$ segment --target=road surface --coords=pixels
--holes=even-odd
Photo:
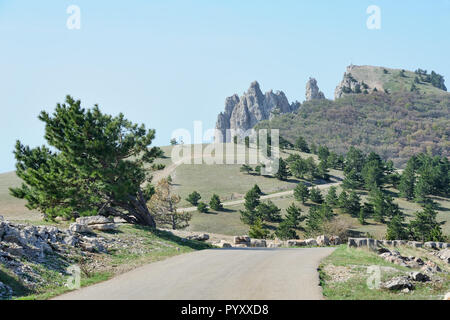
[[[144,300],[149,299],[204,300],[208,299],[213,300],[221,299],[230,300],[266,300],[287,299],[291,300],[322,299],[317,268],[321,260],[332,252],[333,248],[270,249],[266,248],[232,248],[230,249],[213,249],[184,254],[144,266],[104,282],[65,294],[55,298],[64,300],[79,299],[87,300],[120,299],[127,299]]]

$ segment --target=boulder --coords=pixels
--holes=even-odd
[[[357,247],[355,248],[366,247],[367,245],[367,238],[349,238],[348,241],[348,246],[351,247]]]
[[[414,285],[413,285],[408,277],[404,276],[400,276],[392,279],[383,283],[382,287],[389,290],[396,291],[407,289],[412,290],[414,289]]]
[[[88,225],[84,224],[77,223],[73,223],[69,226],[69,230],[72,232],[77,233],[91,233],[93,232]]]
[[[447,249],[440,250],[436,255],[442,260],[449,264],[450,262],[450,249],[447,248]]]
[[[77,218],[76,221],[77,223],[85,225],[94,225],[105,224],[114,223],[113,219],[107,218],[106,217],[97,215],[98,216],[90,216]]]
[[[409,246],[415,248],[421,248],[423,247],[423,243],[421,242],[414,241],[410,241],[406,244]]]
[[[436,242],[425,242],[424,245],[425,248],[433,249],[437,249],[437,245]]]
[[[316,241],[319,246],[328,246],[330,243],[329,239],[326,235],[322,235],[317,237]]]
[[[306,241],[304,240],[290,239],[292,240],[287,240],[286,242],[286,246],[291,247],[297,247],[306,246]]]
[[[253,247],[267,247],[266,242],[266,240],[260,239],[251,239],[251,241],[250,246]]]
[[[108,223],[104,224],[98,224],[88,225],[89,228],[94,230],[105,231],[112,231],[117,229],[117,225],[114,223]]]
[[[279,248],[283,246],[283,243],[281,242],[277,242],[271,241],[267,243],[267,247],[270,248]]]
[[[25,252],[23,247],[15,243],[9,243],[8,245],[2,246],[4,251],[12,255],[12,256],[21,257],[25,255]]]
[[[450,300],[450,292],[449,292],[444,296],[444,300]]]
[[[306,246],[316,246],[318,245],[316,240],[311,238],[312,239],[308,239],[304,240]]]
[[[420,270],[420,271],[425,273],[428,274],[433,274],[442,271],[439,266],[435,263],[431,261],[426,261],[423,266]]]
[[[342,244],[342,242],[339,236],[331,236],[329,240],[331,245],[338,245]]]
[[[193,234],[195,235],[191,235],[187,237],[188,240],[205,241],[209,240],[209,235],[207,234]]]
[[[408,278],[414,281],[421,282],[427,282],[431,280],[429,276],[423,273],[419,272],[410,272]]]
[[[231,248],[232,246],[232,244],[223,240],[221,241],[220,242],[216,244],[219,248]]]
[[[244,244],[248,246],[248,244],[249,246],[251,241],[250,237],[246,236],[235,236],[233,241],[235,245]]]

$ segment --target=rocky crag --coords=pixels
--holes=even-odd
[[[306,101],[310,101],[320,99],[325,99],[325,96],[323,92],[319,90],[319,88],[317,84],[317,80],[314,78],[309,78],[309,79],[306,85],[306,94],[305,92]]]
[[[219,139],[222,141],[230,141],[231,137],[226,135],[226,129],[235,130],[238,134],[252,128],[256,124],[261,121],[270,119],[274,116],[280,114],[294,112],[300,107],[300,102],[289,103],[285,94],[281,91],[274,92],[271,90],[263,94],[261,90],[258,82],[254,81],[251,84],[247,92],[240,97],[236,94],[230,97],[226,98],[225,105],[225,111],[220,113],[217,120],[216,127],[222,135]]]

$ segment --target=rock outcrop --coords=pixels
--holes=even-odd
[[[338,85],[335,90],[335,99],[338,99],[346,95],[351,94],[359,94],[364,93],[365,90],[373,89],[368,84],[363,81],[357,80],[352,74],[353,69],[358,66],[351,65],[347,67],[347,68],[344,74],[343,79]]]
[[[312,78],[310,77],[306,85],[306,94],[305,92],[306,101],[309,101],[321,99],[325,99],[325,96],[322,91],[320,91],[318,86],[317,84],[317,80],[314,78]]]
[[[271,119],[273,115],[292,112],[296,110],[300,107],[300,103],[296,102],[291,104],[283,92],[279,91],[273,92],[272,90],[263,94],[258,83],[254,80],[251,84],[247,92],[240,97],[236,94],[226,99],[225,104],[225,111],[220,113],[217,120],[216,127],[222,136],[215,138],[221,141],[231,141],[232,137],[226,134],[228,129],[234,130],[236,135],[240,135],[247,130],[252,129],[259,121]]]

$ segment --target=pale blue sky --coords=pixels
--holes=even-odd
[[[43,143],[43,126],[36,118],[42,109],[50,111],[69,94],[80,100],[86,108],[98,103],[105,112],[115,114],[122,112],[131,120],[144,123],[157,131],[156,145],[167,145],[173,130],[177,128],[192,129],[193,120],[201,120],[206,128],[212,128],[227,96],[245,91],[252,80],[258,80],[263,90],[283,90],[290,100],[304,100],[305,83],[310,75],[316,77],[320,87],[330,99],[348,64],[370,64],[414,70],[418,68],[437,71],[450,80],[449,52],[450,0],[417,1],[387,0],[298,1],[253,0],[107,1],[93,0],[16,1],[0,0],[0,105],[2,112],[0,131],[0,172],[14,170],[13,148],[16,138],[33,147]],[[73,3],[81,8],[81,30],[66,29],[67,7]],[[366,8],[373,3],[381,8],[381,30],[368,30]]]

